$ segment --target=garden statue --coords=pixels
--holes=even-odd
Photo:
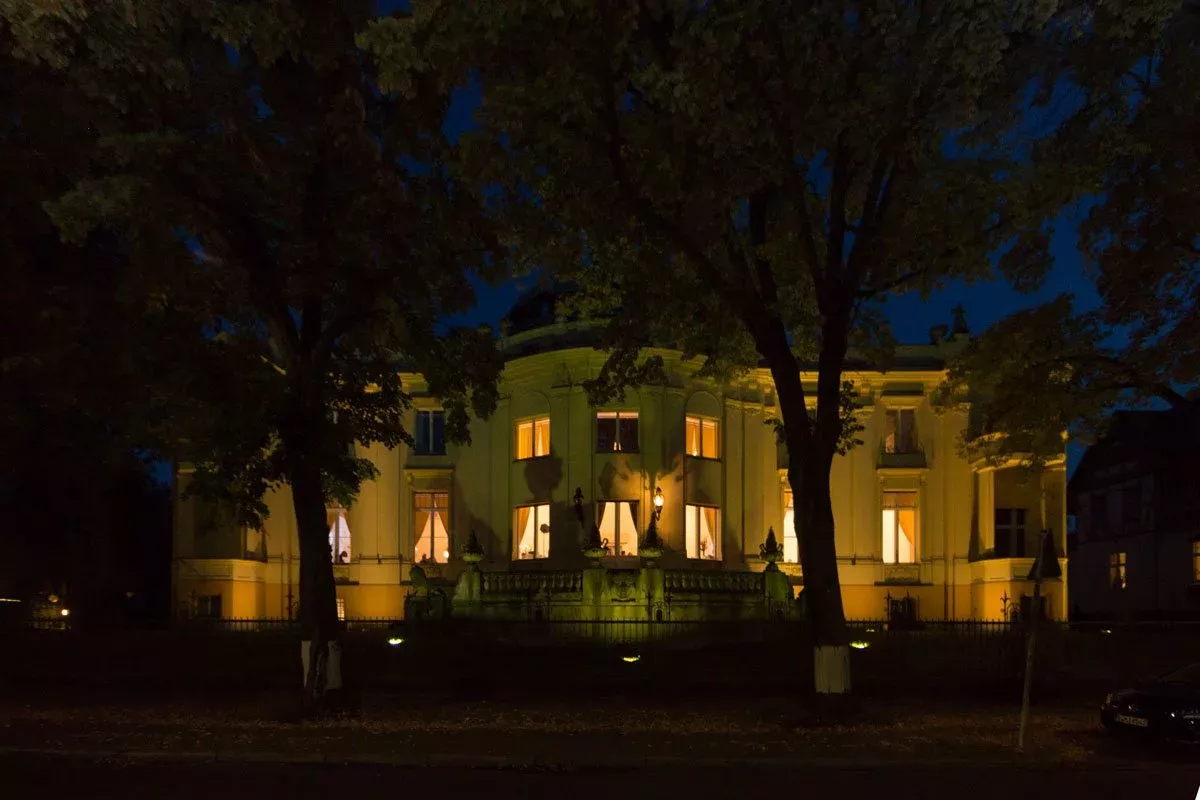
[[[760,554],[762,558],[767,564],[767,571],[778,571],[777,562],[783,559],[783,549],[778,542],[773,527],[770,527],[768,533],[765,543],[760,546]]]
[[[467,544],[463,547],[462,554],[462,560],[469,565],[470,569],[477,569],[477,564],[484,558],[484,551],[478,540],[475,530],[473,528],[470,532]]]

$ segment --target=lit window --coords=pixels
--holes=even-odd
[[[718,421],[714,419],[688,415],[686,419],[686,452],[689,456],[714,459],[718,458]]]
[[[414,557],[417,563],[432,562],[444,562],[449,559],[448,540],[448,504],[449,494],[445,492],[419,492],[414,494],[414,529],[416,533],[416,543]]]
[[[784,506],[783,539],[784,559],[785,563],[799,563],[798,546],[798,539],[795,524],[793,494],[791,490],[784,490]]]
[[[917,440],[915,424],[915,409],[889,409],[886,413],[884,448],[885,453],[894,454],[912,453],[917,451]]]
[[[1123,590],[1127,587],[1126,560],[1126,553],[1122,552],[1109,554],[1109,576],[1111,586],[1115,589]]]
[[[1194,581],[1200,583],[1200,538],[1192,541],[1192,551],[1193,579]]]
[[[414,440],[413,453],[419,455],[445,455],[444,416],[443,410],[436,411],[419,411],[415,413],[413,434]]]
[[[336,598],[336,608],[338,620],[344,622],[346,618],[345,603],[345,599],[340,597]]]
[[[336,508],[328,511],[330,525],[329,536],[330,555],[336,563],[348,563],[351,559],[352,554],[351,545],[351,535],[346,518],[346,510],[341,508]]]
[[[719,545],[718,508],[709,506],[687,505],[685,509],[685,522],[686,554],[688,559],[700,559],[715,560],[720,558]]]
[[[604,501],[599,504],[599,519],[598,524],[602,538],[608,541],[611,554],[635,556],[638,551],[637,508],[638,503],[631,501]]]
[[[520,506],[515,509],[515,518],[514,522],[516,559],[537,559],[549,557],[550,531],[550,504]]]
[[[546,416],[519,422],[516,427],[516,456],[517,460],[548,456],[550,452],[550,418]]]
[[[883,562],[887,564],[903,564],[916,563],[917,559],[916,538],[917,534],[916,494],[911,492],[885,492],[882,497],[882,528]]]
[[[597,412],[597,452],[638,452],[638,412]]]

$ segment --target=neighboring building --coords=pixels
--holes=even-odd
[[[408,597],[441,582],[457,613],[503,616],[686,618],[792,614],[792,594],[802,587],[785,455],[769,422],[779,414],[769,371],[757,368],[722,386],[695,376],[699,364],[663,348],[668,385],[641,388],[602,408],[590,407],[582,385],[603,363],[585,324],[548,320],[536,296],[515,309],[500,345],[506,357],[499,406],[488,420],[472,420],[470,446],[446,442],[441,408],[418,375],[402,376],[414,399],[409,419],[415,446],[363,449],[380,471],[351,508],[328,511],[340,611],[348,618],[401,617]],[[860,394],[863,445],[835,461],[831,477],[838,558],[846,612],[851,619],[878,619],[888,614],[955,620],[1007,618],[1032,589],[1028,576],[1043,527],[1050,527],[1058,553],[1064,553],[1065,499],[1063,460],[1030,479],[1022,468],[969,464],[958,455],[957,443],[967,421],[964,412],[936,413],[927,398],[944,377],[944,358],[963,344],[942,330],[931,345],[900,347],[887,373],[853,362],[845,372]],[[177,500],[174,585],[181,615],[277,619],[295,614],[298,589],[298,548],[288,489],[267,496],[271,514],[262,532],[243,531],[191,498]],[[579,488],[587,527],[594,520],[609,547],[601,569],[588,568],[575,498]],[[653,568],[637,555],[659,495],[663,503],[657,526],[666,550]],[[780,586],[759,551],[771,528],[781,543],[787,610],[780,606]],[[461,555],[473,531],[483,549],[482,575],[469,581]],[[1046,584],[1049,616],[1066,618],[1065,579]],[[187,488],[188,470],[180,470],[178,492]]]
[[[1080,616],[1102,618],[1138,617],[1153,618],[1200,616],[1200,464],[1195,457],[1200,445],[1200,407],[1161,411],[1117,411],[1105,436],[1087,450],[1069,484],[1069,495],[1076,521],[1075,548],[1070,567],[1073,606]]]

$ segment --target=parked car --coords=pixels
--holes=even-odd
[[[1173,671],[1156,679],[1139,684],[1132,688],[1118,690],[1108,694],[1101,709],[1101,723],[1108,731],[1137,733],[1158,738],[1200,741],[1200,663],[1193,663]]]

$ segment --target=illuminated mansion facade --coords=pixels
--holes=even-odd
[[[697,363],[662,349],[668,381],[628,392],[620,402],[592,408],[581,383],[596,374],[605,356],[592,347],[583,324],[545,321],[500,339],[506,359],[499,406],[488,419],[472,419],[469,446],[445,440],[441,407],[418,375],[403,375],[414,402],[408,420],[415,444],[362,449],[379,470],[350,507],[328,509],[339,610],[346,619],[399,618],[416,613],[508,618],[679,619],[796,615],[803,584],[786,475],[787,456],[769,423],[779,412],[769,371],[761,367],[723,385],[696,376]],[[1051,529],[1058,554],[1065,554],[1064,461],[1031,478],[1021,467],[967,463],[956,450],[968,414],[934,411],[928,397],[944,376],[944,359],[963,343],[942,330],[929,345],[900,347],[887,372],[852,364],[846,373],[858,393],[862,445],[835,460],[831,479],[840,579],[848,619],[879,619],[889,615],[931,620],[1005,619],[1033,589],[1027,578],[1044,528]],[[268,495],[269,516],[262,531],[240,529],[193,497],[184,497],[190,474],[183,468],[176,483],[173,586],[179,616],[263,619],[295,616],[299,591],[299,548],[288,488]],[[1046,582],[1049,616],[1065,619],[1067,606],[1065,577]],[[661,553],[642,544],[654,515]],[[602,549],[584,555],[593,523]],[[778,555],[762,550],[771,529],[780,546]]]

